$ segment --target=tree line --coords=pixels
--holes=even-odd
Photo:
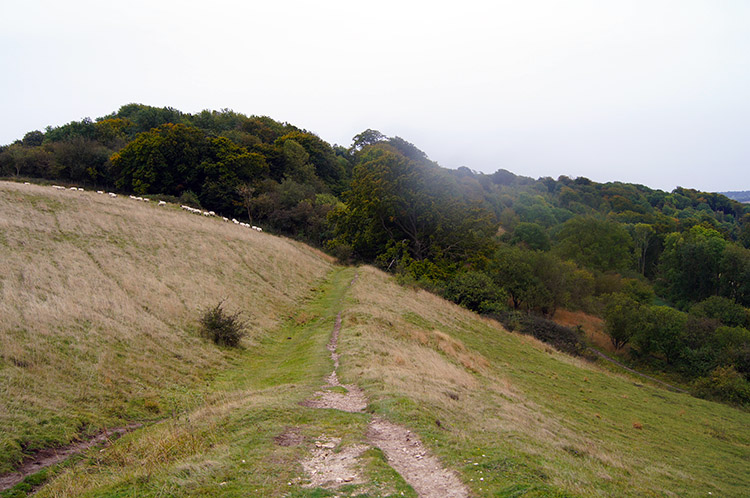
[[[262,116],[247,116],[227,109],[188,114],[172,109],[130,104],[109,115],[27,133],[22,139],[0,148],[0,170],[5,177],[46,179],[139,194],[157,195],[262,225],[267,229],[315,244],[344,260],[367,261],[396,274],[404,282],[422,286],[475,311],[503,316],[540,316],[539,320],[524,321],[559,335],[554,327],[538,325],[562,308],[582,310],[603,317],[613,345],[636,362],[678,373],[694,384],[696,391],[741,403],[750,402],[750,337],[747,309],[750,305],[750,207],[719,194],[680,188],[667,192],[619,182],[597,183],[584,178],[527,178],[502,169],[488,175],[464,167],[454,170],[442,168],[409,141],[368,129],[353,138],[351,146],[331,145],[309,131]]]

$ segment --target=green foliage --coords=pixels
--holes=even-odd
[[[593,291],[594,278],[590,272],[579,268],[569,261],[564,261],[552,254],[534,251],[526,251],[516,246],[502,246],[495,254],[490,264],[490,272],[496,284],[507,291],[515,309],[534,310],[546,315],[553,315],[558,308],[564,306],[579,308],[584,306],[587,299]]]
[[[203,311],[200,318],[201,334],[203,337],[212,341],[217,345],[229,347],[237,347],[242,339],[246,334],[247,325],[241,318],[241,312],[229,313],[222,309],[224,301],[222,300],[218,304]]]
[[[412,161],[389,145],[379,143],[359,151],[350,188],[343,196],[348,208],[338,212],[335,218],[337,237],[340,241],[349,244],[360,257],[371,260],[376,258],[391,241],[407,241],[409,256],[416,261],[445,259],[452,261],[479,257],[488,250],[489,237],[495,230],[495,224],[489,212],[454,195],[455,185],[435,167]]]
[[[202,207],[197,195],[193,192],[189,190],[185,190],[187,191],[183,191],[178,200],[181,205],[185,205],[196,208],[200,208]]]
[[[353,143],[351,149],[353,151],[358,151],[365,147],[369,145],[373,145],[381,141],[384,141],[387,137],[378,131],[376,130],[368,129],[353,137]]]
[[[651,304],[656,296],[651,285],[643,280],[632,278],[626,278],[621,280],[622,286],[621,291],[633,300],[640,304]]]
[[[747,309],[728,298],[717,296],[712,296],[690,307],[690,314],[700,317],[715,319],[728,326],[746,326],[750,325],[750,315]]]
[[[720,272],[718,282],[719,294],[733,300],[746,307],[750,307],[750,250],[735,244],[728,244],[724,249],[719,267]]]
[[[717,351],[718,363],[722,365],[732,365],[742,374],[750,379],[750,331],[743,327],[733,327],[723,326],[717,328],[712,342],[713,342]]]
[[[513,231],[513,234],[510,240],[510,244],[524,244],[528,249],[545,251],[549,250],[551,246],[549,237],[543,228],[539,225],[534,223],[522,222],[517,225]]]
[[[699,379],[695,382],[693,387],[695,394],[699,396],[723,401],[738,405],[746,405],[750,404],[750,383],[744,378],[731,366],[718,367],[711,372],[710,376]]]
[[[607,303],[604,314],[605,320],[605,331],[616,349],[620,349],[629,342],[637,330],[643,326],[643,319],[639,303],[626,294],[619,293],[615,293],[608,296]]]
[[[716,230],[694,225],[687,233],[672,233],[666,238],[664,251],[659,264],[659,287],[665,295],[684,308],[690,301],[700,301],[718,293],[719,287],[720,269],[723,253],[728,243]]]
[[[226,138],[206,136],[200,129],[181,124],[166,124],[147,132],[142,133],[119,152],[112,156],[117,188],[142,194],[159,193],[178,196],[188,189],[195,192],[203,206],[219,212],[234,215],[244,207],[238,191],[238,185],[256,181],[268,174],[268,168],[263,157],[237,145]]]
[[[538,316],[514,311],[489,314],[490,316],[499,320],[508,330],[515,331],[532,336],[539,340],[552,345],[558,350],[575,355],[581,355],[585,349],[585,343],[581,332],[558,324],[551,320]]]
[[[44,133],[38,130],[34,130],[29,132],[25,134],[22,141],[22,145],[29,147],[41,146],[44,140]]]
[[[648,306],[641,308],[643,312],[642,325],[631,338],[634,345],[642,355],[654,354],[661,355],[667,363],[673,365],[678,362],[685,349],[684,335],[687,323],[687,314],[666,306]]]
[[[557,236],[558,241],[555,247],[555,252],[563,258],[572,260],[583,266],[600,271],[606,271],[610,270],[621,271],[627,270],[633,267],[633,240],[624,227],[614,222],[608,221],[593,217],[585,217],[577,216],[565,222]]]
[[[497,286],[489,276],[484,273],[475,271],[468,271],[456,274],[446,287],[446,297],[460,305],[475,311],[484,311],[488,309],[497,308],[498,304],[502,302],[507,295]]]

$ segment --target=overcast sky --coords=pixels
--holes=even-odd
[[[671,191],[677,185],[711,191],[750,190],[750,0],[638,0],[389,1],[162,1],[6,0],[0,18],[0,145],[22,137],[28,131],[111,113],[128,102],[173,107],[186,112],[227,108],[246,114],[265,115],[312,131],[328,142],[348,146],[353,136],[369,127],[411,141],[444,167],[464,166],[487,173],[502,168],[527,176],[585,176],[597,181],[627,181]]]

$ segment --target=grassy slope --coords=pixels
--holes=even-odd
[[[745,496],[750,488],[750,413],[640,384],[558,353],[532,339],[505,332],[495,322],[485,321],[432,295],[398,287],[385,275],[373,269],[362,269],[361,281],[350,293],[355,302],[346,312],[340,350],[350,353],[342,359],[342,379],[358,381],[370,396],[373,409],[414,428],[432,443],[443,459],[459,470],[479,496],[503,496],[595,495],[604,496],[708,496]]]
[[[156,349],[141,364],[139,377],[152,378],[155,371],[167,381],[147,385],[158,406],[188,406],[192,395],[194,409],[126,436],[102,453],[94,452],[74,468],[57,470],[58,478],[42,489],[39,496],[328,496],[323,490],[303,490],[295,480],[302,472],[299,464],[317,437],[323,434],[341,436],[346,444],[362,441],[369,415],[310,409],[297,404],[312,394],[332,367],[325,348],[337,310],[344,310],[340,346],[343,381],[360,383],[371,399],[370,409],[414,428],[447,464],[458,470],[477,496],[566,496],[577,495],[632,496],[743,496],[750,485],[750,415],[732,408],[644,386],[557,353],[531,339],[502,331],[499,327],[427,293],[398,287],[384,273],[362,267],[358,281],[347,291],[352,269],[335,269],[310,252],[294,253],[290,266],[305,259],[317,270],[286,281],[284,269],[264,271],[247,283],[225,267],[237,259],[229,255],[243,243],[230,243],[238,236],[252,248],[242,255],[247,259],[272,247],[271,260],[291,245],[271,237],[257,238],[213,221],[178,213],[159,213],[156,208],[123,200],[124,212],[106,214],[115,206],[80,193],[102,216],[59,194],[27,187],[0,185],[0,201],[12,206],[37,203],[25,212],[44,212],[52,202],[58,225],[70,210],[80,213],[80,224],[101,227],[97,251],[125,254],[104,260],[129,265],[111,276],[122,282],[142,265],[161,272],[152,285],[173,278],[175,284],[197,272],[216,283],[213,292],[194,305],[176,306],[174,326],[158,337],[170,347]],[[229,295],[231,303],[262,313],[254,338],[243,351],[226,354],[194,338],[195,307],[212,304],[216,294]],[[361,464],[372,485],[348,488],[348,494],[413,496],[413,492],[386,466],[378,450],[369,450]],[[170,242],[191,236],[195,261],[181,270],[152,264],[152,251],[174,251]],[[144,329],[152,313],[162,313],[169,299],[157,292],[149,302],[129,297],[143,312],[131,324],[125,319],[113,325],[121,332]],[[1,216],[3,266],[12,253],[15,265],[35,255],[4,229],[13,220],[4,209]],[[3,401],[22,394],[7,391],[27,368],[4,358],[0,371]],[[129,349],[99,339],[102,332],[78,336],[78,349],[95,340],[101,355],[126,354]],[[142,235],[142,242],[125,252],[108,233],[125,226]],[[291,426],[304,436],[300,446],[277,446],[272,439]],[[179,347],[184,357],[203,359],[216,374],[207,382],[199,360],[174,362],[166,352]],[[24,350],[2,321],[3,359],[7,346],[20,355]],[[63,244],[66,238],[38,229],[39,246]],[[170,216],[158,245],[149,229],[161,216]],[[148,398],[134,408],[125,402],[141,392],[123,390],[119,403],[136,414]],[[119,220],[130,209],[148,210],[140,222]],[[3,298],[24,289],[12,280],[3,280]],[[79,379],[78,392],[90,382],[101,396],[96,375]],[[129,373],[123,369],[112,386],[129,385]],[[55,327],[57,335],[75,334],[75,319],[66,328]],[[161,366],[160,362],[184,365],[187,375]],[[67,393],[60,378],[49,377],[51,393],[56,386]],[[327,272],[328,279],[311,290],[311,283]],[[91,419],[107,417],[91,405]],[[76,273],[62,266],[61,274],[72,280]],[[30,299],[43,291],[38,286],[27,291]],[[27,219],[15,223],[20,231],[32,223]],[[39,248],[36,267],[48,259]],[[205,239],[219,229],[225,239]],[[120,363],[98,366],[104,374]],[[35,412],[29,411],[29,429],[43,425],[31,423]],[[7,309],[25,309],[22,300]],[[82,278],[74,293],[92,279]],[[140,345],[142,333],[131,340]]]
[[[245,342],[250,346],[267,331],[278,326],[310,293],[312,286],[332,269],[328,259],[304,246],[222,222],[184,213],[176,207],[159,207],[121,197],[114,199],[91,192],[57,191],[51,188],[2,182],[0,186],[0,473],[21,457],[22,451],[68,442],[82,432],[93,432],[102,427],[121,424],[128,419],[157,418],[200,402],[206,391],[198,388],[207,378],[242,359],[241,354],[218,349],[197,337],[196,326],[199,310],[226,298],[226,308],[244,310],[251,320],[252,336]]]
[[[243,353],[241,361],[215,378],[202,406],[190,413],[127,435],[103,453],[94,453],[73,469],[58,470],[58,478],[39,491],[38,497],[82,496],[86,497],[273,496],[312,497],[329,496],[326,491],[302,489],[300,461],[307,457],[314,441],[323,435],[341,437],[344,445],[357,443],[364,437],[369,415],[308,408],[299,405],[320,386],[322,379],[332,368],[326,345],[353,270],[342,269],[332,272],[313,298],[300,307],[298,316],[289,320]],[[379,450],[368,450],[361,459],[361,472],[369,478],[366,485],[350,485],[343,489],[356,496],[417,496],[388,466]],[[303,439],[300,445],[282,446],[275,443],[275,437],[292,428]]]

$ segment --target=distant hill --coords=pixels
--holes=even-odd
[[[750,191],[730,191],[726,192],[718,192],[721,194],[731,199],[741,202],[746,203],[750,203]]]

